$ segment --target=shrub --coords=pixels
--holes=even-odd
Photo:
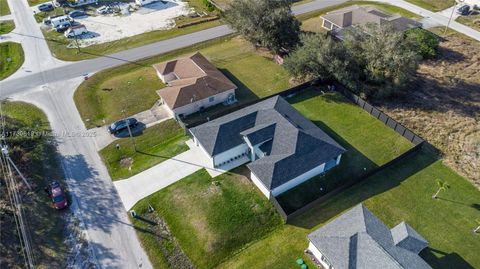
[[[439,43],[439,38],[433,33],[429,31],[420,28],[417,28],[406,31],[406,38],[413,42],[415,48],[418,54],[421,55],[424,59],[428,59],[435,58],[437,54]]]

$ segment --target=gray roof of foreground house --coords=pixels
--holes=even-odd
[[[302,115],[280,96],[276,96],[247,107],[206,123],[190,129],[193,134],[208,153],[213,156],[245,143],[244,136],[253,145],[261,144],[260,149],[267,155],[248,164],[249,169],[260,179],[267,188],[272,189],[334,158],[343,153],[345,149],[318,127]]]
[[[412,228],[403,222],[390,230],[387,226],[365,207],[361,203],[319,229],[308,235],[310,241],[327,259],[335,269],[408,269],[412,268],[419,269],[430,269],[432,268],[417,254],[428,245],[428,242],[422,237]],[[401,243],[408,242],[408,244]]]

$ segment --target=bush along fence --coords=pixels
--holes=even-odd
[[[223,110],[209,117],[201,118],[193,122],[186,123],[180,119],[176,119],[180,124],[189,134],[188,129],[225,115],[277,95],[287,98],[294,96],[302,91],[309,89],[317,89],[321,85],[329,85],[329,89],[338,92],[357,105],[390,128],[404,137],[416,146],[387,163],[370,171],[355,179],[350,180],[346,183],[322,195],[292,212],[288,212],[275,197],[271,196],[269,200],[283,219],[286,222],[307,211],[313,207],[324,202],[334,196],[363,181],[371,176],[415,155],[419,151],[424,148],[437,151],[433,146],[428,143],[422,138],[406,127],[396,121],[377,108],[367,102],[337,82],[328,82],[317,80],[309,81],[286,90],[279,93],[231,107]]]

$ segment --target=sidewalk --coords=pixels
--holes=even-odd
[[[401,0],[377,0],[381,2],[397,6],[417,14],[439,24],[439,25],[446,26],[449,20],[449,16],[443,15],[449,11],[441,11],[437,13],[427,10],[405,1]],[[479,41],[480,41],[480,32],[462,24],[455,22],[453,17],[451,21],[449,27],[454,30],[470,37]]]

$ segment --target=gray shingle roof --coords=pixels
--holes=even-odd
[[[417,232],[410,226],[406,222],[402,222],[390,230],[392,234],[394,242],[396,245],[416,253],[418,254],[419,252],[428,246],[428,242]]]
[[[334,158],[343,153],[345,149],[314,124],[302,115],[280,96],[276,96],[239,110],[214,120],[190,129],[191,132],[210,155],[213,156],[246,142],[243,137],[244,135],[253,144],[269,141],[260,147],[268,155],[248,164],[249,169],[262,181],[267,188],[272,189]]]
[[[429,265],[414,252],[400,246],[396,245],[393,235],[394,231],[398,226],[390,231],[385,224],[376,217],[365,207],[361,203],[307,236],[312,243],[327,259],[336,269],[408,269],[412,268],[419,269],[432,269]],[[424,239],[409,226],[409,234]],[[402,236],[403,232],[397,233]]]

